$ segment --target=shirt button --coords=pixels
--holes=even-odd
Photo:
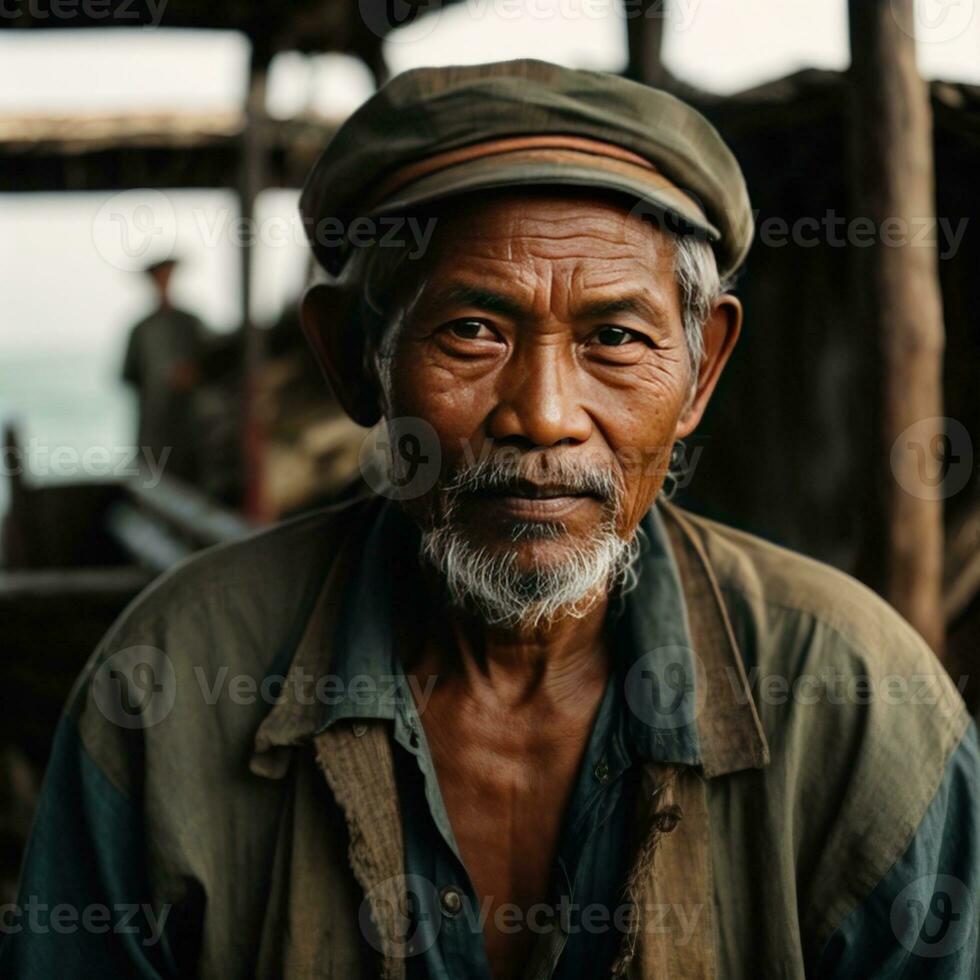
[[[443,889],[440,894],[440,901],[443,912],[449,916],[455,916],[462,910],[462,896],[457,888],[451,886]]]
[[[594,771],[595,778],[601,783],[604,784],[608,782],[610,778],[610,771],[608,763],[605,757],[602,757],[596,765]]]

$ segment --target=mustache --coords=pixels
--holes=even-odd
[[[443,491],[452,500],[464,495],[489,494],[526,494],[541,491],[553,495],[561,494],[591,496],[609,504],[618,504],[623,492],[622,482],[613,467],[565,453],[522,453],[498,451],[473,462],[464,464],[453,471],[443,483]]]

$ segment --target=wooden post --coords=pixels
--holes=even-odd
[[[262,496],[262,459],[263,453],[261,423],[257,410],[257,391],[258,375],[263,359],[264,337],[253,321],[251,296],[253,249],[253,240],[258,231],[257,226],[254,234],[247,234],[240,250],[243,364],[242,399],[243,511],[249,517],[260,521],[264,515]],[[245,126],[242,136],[240,164],[239,193],[243,227],[250,229],[256,220],[255,201],[264,185],[266,157],[265,121],[266,67],[252,65],[247,99]]]
[[[666,80],[666,73],[662,60],[662,46],[667,5],[670,0],[630,0],[626,5],[628,53],[627,77],[651,86],[663,86]]]
[[[872,538],[879,553],[877,583],[886,597],[941,656],[944,640],[942,593],[943,533],[942,503],[923,481],[921,452],[933,453],[941,433],[944,333],[936,247],[912,241],[916,223],[935,217],[932,116],[928,90],[916,67],[913,0],[850,0],[852,143],[855,163],[854,210],[873,219],[878,232],[874,247],[852,251],[863,275],[855,278],[865,296],[876,334],[877,444],[874,449],[880,495],[880,529]],[[908,227],[904,245],[888,244],[882,224],[891,218],[890,228]],[[913,435],[920,448],[903,445],[893,455],[892,448],[910,425],[923,422]],[[935,432],[925,431],[927,419],[936,419]]]

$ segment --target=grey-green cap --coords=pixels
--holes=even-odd
[[[348,228],[355,218],[393,213],[463,193],[501,187],[538,185],[603,188],[628,194],[646,211],[664,217],[675,231],[704,234],[713,244],[722,276],[739,267],[752,241],[753,222],[747,190],[738,162],[712,125],[695,109],[666,92],[607,73],[571,69],[538,60],[517,60],[479,65],[415,69],[393,78],[344,122],[314,165],[301,195],[300,210],[307,236],[319,262],[335,275],[342,268],[350,247],[335,229]]]

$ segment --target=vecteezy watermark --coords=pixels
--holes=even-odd
[[[627,673],[624,690],[627,703],[632,713],[653,731],[655,740],[657,732],[668,732],[693,725],[704,706],[707,694],[705,669],[701,659],[690,647],[680,644],[662,646],[646,652],[634,662]]]
[[[92,696],[96,705],[106,719],[125,729],[148,729],[164,721],[169,715],[175,703],[177,687],[175,670],[170,659],[161,649],[148,645],[135,645],[120,650],[107,657],[96,668],[92,677]]]
[[[149,489],[158,486],[173,447],[163,447],[158,454],[149,446],[90,446],[83,450],[67,445],[50,445],[32,437],[25,446],[7,446],[0,449],[0,475],[11,476],[52,477],[62,479],[82,476],[101,478],[138,478],[142,486]]]
[[[971,939],[976,944],[977,917],[974,898],[963,881],[949,874],[932,874],[917,878],[902,889],[892,903],[890,921],[894,934],[901,944],[914,955],[923,958],[942,958],[956,953]]]
[[[755,241],[760,246],[777,249],[792,246],[806,249],[819,247],[867,249],[878,245],[887,248],[935,248],[940,260],[953,259],[958,252],[969,224],[968,217],[953,218],[931,215],[911,217],[893,216],[877,221],[867,216],[845,216],[830,208],[822,214],[798,216],[792,219],[777,215],[763,215],[760,209],[754,209]],[[647,201],[640,201],[631,208],[626,219],[627,223],[639,219],[651,222],[658,228],[672,234],[704,234],[694,230],[675,214]],[[703,203],[692,192],[684,191],[694,204],[704,212]]]
[[[406,958],[426,952],[437,939],[442,923],[442,916],[436,910],[439,906],[439,896],[435,885],[423,876],[402,874],[379,882],[366,893],[359,909],[359,924],[362,935],[375,950],[396,958]]]
[[[32,935],[70,935],[78,933],[126,935],[139,936],[141,946],[148,947],[156,945],[161,939],[172,906],[165,904],[158,909],[148,903],[118,903],[110,905],[95,903],[79,906],[70,903],[46,904],[36,896],[30,896],[25,903],[5,903],[0,906],[0,935],[14,935],[26,932]]]
[[[358,7],[362,21],[371,32],[390,43],[414,43],[430,35],[437,25],[443,4],[437,0],[358,0]]]
[[[162,19],[168,0],[0,0],[0,20],[23,20],[42,25],[53,22],[63,22],[69,24],[87,22],[104,22],[133,27],[158,27]]]
[[[973,447],[969,432],[960,421],[947,417],[932,417],[920,420],[904,430],[894,442],[890,455],[891,470],[896,480],[905,492],[920,499],[933,500],[948,499],[961,491],[969,482],[973,471]]]
[[[581,903],[564,894],[556,902],[538,902],[529,906],[497,901],[494,896],[484,896],[477,902],[454,884],[439,886],[421,875],[399,875],[381,881],[366,894],[359,911],[361,933],[370,945],[389,956],[404,958],[422,954],[431,947],[448,921],[453,921],[453,928],[481,937],[491,923],[495,931],[509,936],[527,932],[538,937],[559,931],[568,936],[581,934],[600,936],[613,932],[625,935],[637,927],[646,934],[667,937],[677,946],[688,946],[706,909],[702,903],[645,903],[639,906],[627,901],[612,905],[597,902]]]
[[[956,219],[932,216],[908,218],[893,216],[878,222],[867,216],[845,217],[830,209],[821,216],[801,216],[790,221],[782,217],[769,215],[761,218],[758,209],[754,213],[756,224],[756,241],[765,247],[780,248],[791,245],[803,248],[822,246],[834,248],[852,247],[862,249],[880,245],[887,248],[936,248],[941,260],[952,259],[957,254],[969,222],[967,216]]]
[[[257,244],[270,248],[294,245],[302,247],[311,242],[327,248],[336,248],[346,245],[356,249],[377,247],[405,249],[409,260],[415,260],[426,254],[438,221],[433,215],[425,219],[412,215],[351,216],[345,219],[335,216],[326,216],[313,221],[304,221],[299,214],[275,215],[260,219],[237,215],[229,209],[223,208],[213,212],[195,209],[193,215],[196,230],[204,247],[213,248],[225,241],[239,248]]]
[[[96,214],[92,228],[93,244],[100,256],[110,265],[123,271],[139,271],[151,260],[160,260],[172,257],[176,243],[177,223],[175,210],[168,196],[157,190],[135,189],[113,195],[104,202]]]
[[[362,215],[343,218],[332,216],[306,221],[296,212],[259,217],[244,215],[229,207],[210,209],[196,207],[189,212],[195,238],[206,250],[227,246],[243,248],[259,245],[264,248],[307,247],[310,242],[326,248],[400,248],[412,262],[426,255],[439,220],[434,216],[424,218],[414,215]],[[101,204],[93,222],[92,237],[96,250],[107,263],[124,271],[139,271],[150,261],[172,256],[177,240],[178,221],[173,203],[165,193],[154,190],[133,190],[114,195]]]
[[[678,440],[671,448],[667,469],[661,491],[661,497],[667,500],[671,500],[679,490],[687,488],[693,480],[704,449],[704,445],[689,445],[688,441]]]
[[[312,226],[310,237],[316,244],[328,247],[338,247],[346,242],[353,248],[408,248],[407,256],[411,261],[421,258],[427,251],[437,224],[437,217],[431,216],[424,220],[415,216],[390,215],[377,217],[363,216],[355,217],[346,222],[337,217],[323,217]]]
[[[889,673],[877,676],[826,666],[816,671],[807,671],[792,675],[775,672],[762,672],[756,665],[748,670],[746,678],[757,702],[777,706],[793,703],[806,706],[819,704],[864,706],[875,703],[891,706],[917,705],[933,708],[950,716],[957,714],[962,708],[955,691],[961,695],[969,681],[969,675],[961,676],[954,686],[945,670],[929,673]],[[739,703],[746,703],[750,697],[736,668],[726,667],[726,674]]]
[[[359,455],[360,471],[366,483],[379,495],[395,500],[411,500],[422,496],[435,486],[440,476],[442,465],[442,451],[438,436],[432,426],[422,418],[406,416],[385,420],[369,432],[362,443]]]
[[[900,29],[920,43],[929,44],[947,43],[961,36],[969,29],[975,14],[975,0],[914,0],[910,3],[905,0],[891,0],[891,13]]]
[[[356,674],[348,677],[330,673],[314,675],[295,665],[288,676],[273,674],[261,678],[245,673],[233,674],[226,665],[210,673],[198,664],[193,671],[202,702],[213,707],[223,699],[237,705],[249,705],[262,701],[273,706],[287,699],[296,704],[334,706],[345,703],[372,717],[379,709],[389,709],[414,704],[419,714],[423,714],[436,686],[437,678],[429,677],[423,682],[413,675],[398,673],[376,675]]]
[[[437,684],[437,677],[421,679],[404,673],[339,675],[334,673],[312,674],[295,664],[288,673],[259,676],[243,672],[234,673],[226,664],[210,668],[197,664],[191,670],[195,685],[184,687],[181,698],[195,698],[208,708],[223,703],[246,707],[261,702],[273,707],[285,701],[302,706],[335,706],[341,703],[357,710],[360,716],[375,717],[379,711],[396,711],[413,705],[419,716],[424,713]],[[170,715],[178,699],[176,671],[170,655],[153,645],[134,645],[114,652],[97,665],[92,675],[92,698],[103,716],[112,723],[128,729],[145,729],[159,724]]]
[[[687,31],[694,23],[702,0],[464,0],[456,6],[464,18],[472,22],[529,20],[543,22],[607,21],[611,18],[630,20],[659,18],[667,21],[674,32]],[[362,19],[369,30],[390,43],[414,43],[429,35],[435,28],[444,6],[436,0],[358,0]]]

